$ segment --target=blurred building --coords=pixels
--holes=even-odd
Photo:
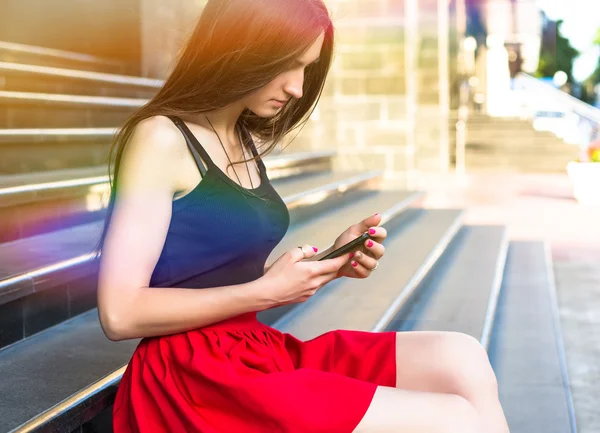
[[[519,70],[533,72],[537,66],[541,31],[541,15],[532,0],[325,0],[331,11],[337,33],[335,62],[319,105],[309,123],[294,140],[293,150],[333,149],[338,152],[337,169],[385,169],[388,179],[399,182],[410,181],[411,174],[418,172],[444,172],[452,167],[457,113],[460,102],[460,90],[471,75],[477,77],[468,84],[470,91],[478,96],[482,107],[494,112],[495,98],[502,96],[509,84],[507,80]],[[50,2],[40,0],[4,1],[0,7],[0,39],[129,60],[139,66],[139,75],[163,79],[168,73],[174,58],[199,16],[207,0],[107,0],[102,2],[58,0]]]

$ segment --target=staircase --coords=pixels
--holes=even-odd
[[[546,173],[559,172],[565,172],[568,162],[577,159],[579,150],[577,146],[569,145],[555,135],[549,132],[535,130],[531,123],[517,118],[494,118],[482,115],[477,115],[469,118],[467,125],[466,160],[466,169],[471,172],[481,171]]]
[[[386,255],[368,280],[343,279],[330,283],[305,303],[272,309],[258,314],[261,321],[305,339],[336,328],[381,331],[439,330],[464,332],[478,339],[487,350],[499,380],[501,399],[513,433],[576,433],[574,415],[565,365],[550,255],[544,242],[510,242],[504,226],[474,226],[465,223],[463,209],[429,209],[422,207],[423,191],[382,190],[383,170],[334,170],[336,153],[329,151],[290,152],[266,158],[269,177],[291,212],[291,225],[287,234],[270,256],[268,263],[299,244],[312,243],[324,251],[342,230],[376,212],[382,213],[382,224],[387,230]],[[12,154],[13,164],[37,168],[5,173],[0,180],[0,210],[4,212],[0,254],[0,432],[110,432],[112,403],[116,387],[139,340],[111,342],[101,333],[96,306],[97,262],[90,257],[101,227],[104,207],[87,202],[95,189],[107,188],[101,161],[87,158],[91,145],[80,137],[94,137],[100,147],[106,143],[106,131],[98,128],[113,128],[141,99],[136,95],[138,79],[129,77],[121,95],[99,100],[99,96],[71,94],[70,77],[62,84],[60,105],[49,88],[33,90],[17,87],[0,94],[0,134],[8,144],[24,139]],[[62,136],[77,155],[67,167],[45,166],[25,149],[36,140],[49,152],[64,141],[53,138]],[[115,76],[88,77],[89,88],[119,81]],[[17,104],[15,94],[9,92],[29,93]],[[38,113],[53,113],[52,121]],[[12,230],[4,229],[4,220]]]

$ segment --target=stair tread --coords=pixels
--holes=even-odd
[[[517,433],[526,433],[537,431],[548,433],[575,433],[570,392],[565,367],[551,260],[549,250],[542,241],[521,241],[510,243],[505,271],[489,353],[499,384],[500,398],[512,432]]]
[[[286,200],[287,197],[291,197],[301,192],[312,190],[337,182],[342,182],[346,180],[355,178],[368,173],[363,170],[354,170],[352,171],[341,171],[314,173],[309,175],[305,175],[301,177],[279,178],[271,181],[274,187],[280,196]]]
[[[148,102],[148,98],[123,97],[107,96],[76,95],[63,93],[63,94],[43,92],[27,92],[0,90],[0,104],[6,106],[12,103],[27,103],[36,104],[45,103],[50,107],[56,104],[95,108],[93,109],[122,108],[137,108],[142,106]]]
[[[67,181],[85,178],[104,176],[108,175],[107,167],[103,165],[91,167],[63,169],[40,172],[16,174],[4,175],[0,175],[0,193],[3,188],[18,187],[23,185]]]
[[[7,396],[0,405],[0,430],[9,430],[35,416],[104,376],[116,370],[129,361],[138,340],[131,340],[113,343],[103,335],[98,319],[97,308],[0,351],[0,395]],[[270,263],[285,251],[303,243],[327,246],[348,226],[372,214],[376,210],[382,212],[393,209],[397,212],[404,210],[420,194],[403,191],[373,192],[361,199],[354,200],[316,217],[309,222],[292,227],[282,242],[278,245],[269,258]],[[260,316],[261,322],[270,323],[278,317],[276,309],[271,309],[269,315]],[[280,307],[279,314],[290,309]]]
[[[62,79],[66,82],[77,80],[84,80],[90,84],[108,84],[155,89],[159,88],[164,84],[164,80],[147,78],[138,76],[101,72],[95,72],[73,68],[52,67],[34,64],[0,61],[0,71],[5,74],[11,74],[32,75],[37,78],[40,77],[50,77],[54,78],[58,77]]]
[[[99,324],[96,308],[58,326],[23,341],[0,352],[0,393],[3,397],[0,407],[0,431],[8,431],[58,403],[69,396],[128,362],[139,340],[112,342],[105,337]]]
[[[0,244],[0,281],[18,275],[28,272],[85,254],[91,253],[94,247],[94,240],[99,238],[101,227],[101,221],[98,221],[52,232]]]
[[[372,331],[382,330],[394,316],[401,301],[415,286],[418,281],[435,261],[459,228],[464,214],[461,210],[434,209],[436,210],[408,209],[399,217],[386,226],[388,237],[385,242],[387,256],[391,258],[401,258],[396,262],[388,263],[385,258],[376,272],[372,273],[367,281],[359,279],[349,279],[338,281],[317,294],[278,321],[274,326],[285,332],[290,332],[302,339],[310,339],[324,332],[336,329],[350,329]]]
[[[503,272],[507,249],[506,228],[502,226],[464,226],[460,231],[423,283],[414,299],[402,314],[398,316],[392,328],[397,331],[414,330],[424,331],[426,330],[463,332],[476,338],[487,346]]]

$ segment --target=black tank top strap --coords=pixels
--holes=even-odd
[[[175,116],[168,116],[173,122],[180,130],[184,136],[196,163],[203,178],[206,173],[207,169],[204,165],[202,158],[209,166],[214,164],[210,157],[193,134],[189,129],[187,125],[179,118]]]
[[[250,143],[250,148],[254,156],[256,157],[258,156],[258,152],[256,148],[255,144],[250,133],[244,128],[241,129],[249,141]],[[260,171],[263,173],[261,174],[266,174],[266,168],[262,160],[263,159],[259,157],[256,161]]]

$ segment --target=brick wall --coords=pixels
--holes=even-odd
[[[177,51],[185,42],[187,36],[195,24],[201,11],[207,0],[171,0],[167,1],[161,0],[141,0],[141,14],[142,52],[142,75],[149,77],[164,78],[172,65],[172,61]]]
[[[443,171],[448,137],[448,123],[449,103],[443,92],[449,92],[440,78],[439,50],[449,48],[439,38],[438,32],[441,18],[438,11],[438,0],[417,0],[415,55],[413,69],[407,71],[407,45],[411,40],[407,31],[406,21],[410,15],[404,0],[327,0],[337,29],[336,54],[334,67],[327,83],[326,92],[309,124],[292,145],[297,148],[318,149],[336,149],[339,155],[337,169],[385,169],[388,179],[402,183],[408,170]],[[416,103],[415,110],[411,110],[411,102]],[[448,80],[448,70],[443,79]]]

